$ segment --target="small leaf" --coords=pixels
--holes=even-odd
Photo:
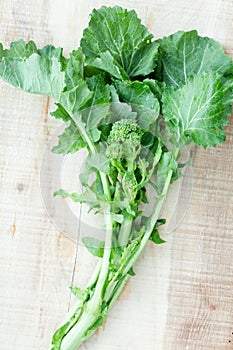
[[[104,249],[105,243],[104,241],[101,241],[93,237],[83,237],[82,240],[82,242],[89,252],[93,255],[97,257],[102,258],[104,253]]]
[[[118,223],[122,224],[124,220],[124,216],[121,214],[119,214],[111,213],[112,217],[112,219]]]
[[[166,241],[161,238],[157,229],[154,229],[149,239],[155,243],[155,244],[159,244],[166,243]]]
[[[166,86],[164,82],[162,82],[152,79],[148,79],[148,78],[144,80],[143,79],[143,83],[149,86],[150,89],[159,101],[161,101],[162,95],[164,90]]]
[[[133,276],[137,275],[136,274],[133,269],[133,268],[132,266],[128,272],[128,275]]]
[[[89,168],[93,168],[106,174],[109,174],[110,170],[110,162],[106,155],[103,153],[97,153],[89,156],[86,166]]]
[[[59,140],[58,145],[53,147],[52,152],[60,154],[63,154],[74,153],[78,151],[82,148],[87,147],[87,145],[80,134],[80,133],[76,126],[72,121],[70,124],[59,137]]]
[[[87,187],[86,191],[84,193],[80,194],[73,192],[74,193],[69,193],[66,191],[62,189],[54,193],[54,196],[60,195],[63,198],[69,198],[73,200],[75,202],[81,203],[85,203],[89,205],[91,209],[94,208],[99,208],[101,203],[100,200],[97,199],[96,194],[91,188]]]
[[[89,291],[88,289],[82,291],[82,294],[80,288],[79,300],[80,302],[78,307],[74,313],[71,317],[68,322],[67,322],[59,328],[56,331],[53,336],[52,341],[52,349],[50,350],[61,350],[61,346],[63,339],[66,335],[78,321],[79,318],[84,307],[85,301],[86,301],[88,297]],[[77,293],[78,289],[79,288],[73,287],[71,287],[72,292]]]
[[[90,137],[92,141],[93,142],[95,143],[99,141],[101,136],[101,132],[98,128],[94,128],[92,129],[87,132],[88,136],[90,136]]]
[[[67,111],[66,111],[60,103],[56,103],[57,109],[49,114],[57,119],[61,119],[65,122],[70,121],[71,118]]]
[[[116,82],[115,85],[119,94],[120,98],[127,102],[131,104],[133,110],[137,112],[138,116],[138,125],[145,131],[150,130],[150,125],[154,123],[157,119],[160,111],[160,106],[159,102],[153,93],[150,89],[148,85],[138,81],[135,81],[130,83],[122,82]]]
[[[72,286],[69,287],[71,291],[74,295],[74,296],[78,298],[78,300],[82,301],[86,299],[88,292],[88,290],[86,289],[82,289],[78,287]]]
[[[126,196],[129,201],[129,202],[133,202],[135,200],[138,190],[138,185],[134,172],[125,172],[125,173],[122,179],[122,187]]]

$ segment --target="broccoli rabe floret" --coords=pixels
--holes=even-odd
[[[141,147],[141,139],[143,132],[137,124],[131,120],[127,119],[122,119],[114,123],[111,130],[107,140],[107,145],[106,154],[108,158],[112,159],[122,159],[129,160],[133,161],[138,155],[140,151]]]
[[[124,143],[125,141],[129,141],[133,143],[135,146],[140,145],[141,141],[141,138],[143,133],[140,127],[133,121],[129,119],[121,119],[121,120],[114,123],[111,130],[110,134],[108,138],[108,142],[109,144],[117,142],[118,143]]]

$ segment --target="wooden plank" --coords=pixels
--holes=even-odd
[[[205,151],[198,148],[194,165],[192,195],[184,220],[172,234],[165,234],[168,243],[158,248],[149,243],[136,267],[136,276],[129,281],[118,302],[111,312],[106,323],[81,349],[103,350],[116,349],[130,350],[143,348],[161,350],[231,349],[233,345],[232,326],[233,316],[233,297],[232,292],[233,270],[232,266],[233,250],[232,230],[233,226],[233,197],[232,193],[233,153],[233,122],[228,126],[228,141],[214,150]],[[0,82],[1,146],[0,150],[1,178],[0,239],[1,243],[0,264],[0,293],[1,303],[0,342],[2,350],[48,349],[53,330],[59,324],[72,302],[68,286],[72,282],[83,286],[96,261],[83,248],[65,237],[59,230],[62,226],[54,226],[48,216],[41,197],[40,172],[45,144],[60,124],[47,116],[54,107],[53,102],[44,97],[28,95]],[[93,1],[85,2],[53,0],[26,2],[22,0],[1,1],[0,15],[1,41],[6,45],[21,38],[35,40],[40,47],[48,43],[64,47],[65,55],[78,45],[82,32],[88,21],[88,15],[93,8],[102,5],[114,5],[115,1]],[[200,34],[210,36],[221,42],[227,52],[233,56],[232,36],[233,4],[231,0],[209,0],[203,1],[179,0],[175,1],[163,0],[139,1],[117,1],[119,5],[129,8],[135,8],[144,22],[157,38],[179,30],[198,29]],[[51,167],[45,168],[49,184],[53,173]],[[84,216],[75,229],[81,233],[85,221]]]

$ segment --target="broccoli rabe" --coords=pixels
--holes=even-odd
[[[90,210],[104,213],[104,241],[85,236],[83,243],[92,254],[99,258],[99,262],[90,280],[85,289],[71,288],[78,301],[61,327],[56,331],[52,340],[52,350],[75,350],[99,327],[122,290],[129,276],[134,274],[133,268],[149,239],[157,244],[163,242],[158,233],[158,227],[165,222],[159,218],[170,184],[180,175],[179,155],[182,147],[193,141],[204,148],[216,146],[225,140],[224,128],[228,122],[227,117],[231,114],[233,65],[232,61],[213,39],[199,37],[196,31],[180,32],[163,39],[152,41],[153,37],[142,24],[135,11],[129,11],[116,6],[112,8],[106,7],[93,11],[88,28],[84,30],[81,47],[71,53],[69,58],[63,57],[62,50],[49,45],[40,50],[32,41],[27,44],[23,41],[12,43],[8,51],[0,43],[0,77],[11,84],[28,92],[44,94],[56,99],[57,109],[52,115],[69,124],[59,139],[59,145],[53,149],[57,153],[73,153],[85,147],[88,153],[85,172],[79,176],[85,191],[81,194],[71,193],[61,190],[56,193],[66,198],[89,205]],[[156,200],[151,215],[139,205],[147,201],[149,183],[154,187]]]

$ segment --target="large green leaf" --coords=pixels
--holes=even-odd
[[[131,77],[142,75],[146,75],[152,72],[155,66],[158,52],[158,44],[151,41],[153,36],[148,31],[141,23],[141,21],[134,10],[128,11],[117,6],[111,8],[103,6],[98,10],[93,10],[88,28],[84,30],[83,37],[81,41],[81,45],[83,49],[84,54],[89,58],[95,59],[91,61],[92,65],[96,64],[97,67],[107,71],[119,79],[121,74],[121,78],[126,78],[120,69],[123,69],[128,76]],[[118,76],[113,72],[114,64],[115,60],[118,71]],[[100,60],[95,58],[99,56]],[[106,61],[106,54],[108,59]],[[103,52],[105,56],[103,58]]]
[[[0,49],[0,77],[12,85],[27,92],[37,94],[44,94],[54,98],[59,101],[61,93],[65,85],[65,74],[62,70],[65,59],[62,56],[62,49],[56,49],[52,46],[47,46],[41,50],[38,50],[32,41],[27,44],[22,40],[11,44],[10,50],[4,50],[1,44]]]
[[[225,140],[225,134],[223,127],[227,125],[228,121],[227,117],[231,114],[232,109],[231,104],[233,97],[232,90],[233,84],[231,80],[223,82],[221,78],[210,72],[209,74],[205,73],[190,79],[187,84],[177,89],[171,88],[166,89],[163,96],[163,114],[166,121],[168,131],[173,135],[173,142],[186,143],[192,140],[197,144],[206,147],[211,147],[217,145]]]
[[[159,40],[158,41],[160,45],[159,49],[160,55],[160,70],[158,73],[161,79],[165,81],[167,85],[177,87],[181,84],[187,83],[189,77],[212,70],[216,73],[222,75],[230,73],[233,74],[233,64],[231,59],[224,52],[219,43],[207,37],[200,37],[196,30],[191,30],[193,31],[185,32],[181,31]]]
[[[81,49],[71,52],[69,59],[65,59],[62,55],[62,49],[56,48],[51,45],[46,46],[42,49],[37,49],[35,43],[31,41],[27,44],[21,40],[11,44],[10,49],[5,51],[0,44],[0,77],[12,85],[30,93],[47,95],[53,98],[58,102],[71,114],[76,114],[87,102],[91,97],[93,93],[89,89],[86,82],[83,79],[83,70],[84,64]]]

